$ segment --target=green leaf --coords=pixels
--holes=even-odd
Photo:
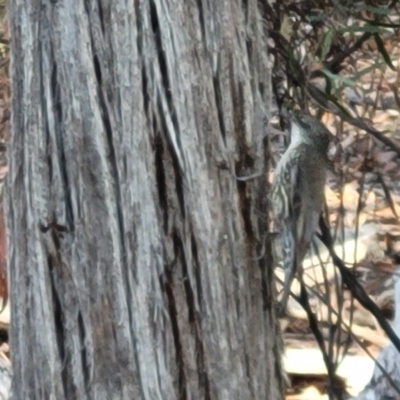
[[[344,77],[333,73],[326,69],[323,69],[323,73],[328,77],[333,80],[336,80],[348,86],[352,86],[356,84],[356,81],[350,78]]]
[[[381,21],[377,20],[371,20],[361,17],[359,17],[359,19],[365,22],[369,25],[375,26],[378,27],[395,28],[399,28],[400,26],[400,24],[389,23],[385,23]]]
[[[331,47],[332,41],[335,34],[335,31],[331,28],[329,28],[329,29],[324,36],[324,37],[317,51],[317,55],[320,59],[321,60],[325,60],[326,56],[328,53]]]
[[[386,63],[392,70],[396,71],[396,69],[393,65],[391,59],[384,46],[384,44],[380,36],[376,33],[375,32],[374,37],[375,41],[377,45],[379,51],[382,55]]]

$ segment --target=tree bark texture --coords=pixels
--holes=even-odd
[[[8,266],[12,311],[11,335],[14,399],[165,399],[280,399],[282,395],[279,336],[275,315],[272,289],[272,266],[267,245],[259,246],[266,233],[265,177],[249,183],[238,182],[234,177],[265,168],[265,127],[268,120],[270,85],[265,35],[256,0],[145,0],[139,1],[13,0],[10,4],[12,47],[12,132],[7,183]],[[257,250],[266,256],[257,260]]]

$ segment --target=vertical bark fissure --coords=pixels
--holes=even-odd
[[[179,127],[174,108],[174,104],[170,90],[171,86],[169,79],[168,63],[167,62],[164,54],[165,50],[164,48],[160,31],[160,25],[158,15],[158,11],[155,3],[153,0],[149,0],[150,8],[150,15],[154,37],[157,54],[157,58],[160,70],[160,74],[162,87],[163,92],[165,96],[169,114],[174,127],[176,132],[176,137],[178,140],[177,144],[179,145]]]
[[[184,264],[185,268],[185,287],[190,311],[191,309],[192,321],[193,321],[192,326],[194,330],[196,350],[196,355],[197,369],[199,376],[199,381],[202,388],[204,388],[204,400],[210,400],[211,398],[209,379],[204,357],[205,357],[202,331],[201,328],[201,321],[203,298],[203,291],[201,285],[201,270],[200,272],[201,265],[198,258],[196,240],[192,232],[191,237],[191,252],[193,259],[193,263],[192,268],[194,268],[195,280],[189,280],[190,275],[188,273],[186,263]],[[195,291],[190,285],[195,283],[196,285]],[[197,301],[194,301],[194,294],[197,293]]]
[[[103,33],[104,36],[105,30],[104,16],[103,11],[102,0],[97,0],[98,14],[101,28],[101,32]]]
[[[167,303],[174,341],[176,356],[176,360],[178,368],[178,396],[179,400],[187,400],[187,395],[186,380],[184,364],[184,357],[180,335],[179,326],[177,316],[178,312],[175,299],[174,292],[174,286],[173,271],[174,265],[165,267],[165,278],[164,286],[168,301]]]
[[[163,162],[164,151],[164,147],[162,142],[162,138],[158,135],[154,139],[155,156],[155,160],[156,178],[158,193],[158,199],[160,207],[162,212],[163,218],[163,226],[164,234],[168,234],[168,205],[167,200],[166,179]]]
[[[213,84],[215,97],[215,103],[217,107],[218,115],[219,126],[221,134],[225,142],[226,137],[226,133],[223,116],[223,110],[221,106],[222,102],[222,97],[223,97],[220,89],[220,85],[219,81],[218,76],[216,76],[212,79],[214,80]]]
[[[86,332],[85,325],[82,314],[79,310],[77,319],[78,321],[79,337],[79,341],[81,348],[81,359],[82,369],[84,384],[86,390],[86,394],[90,399],[90,389],[91,377],[89,372],[90,364],[88,357],[87,350],[85,345],[86,339]]]
[[[69,356],[66,352],[65,345],[65,340],[64,319],[62,303],[59,296],[57,289],[57,284],[54,277],[54,261],[50,255],[48,257],[48,268],[50,279],[51,289],[54,311],[53,315],[55,328],[56,331],[58,354],[62,363],[64,363],[67,357],[69,358]],[[67,370],[65,367],[62,371],[62,379],[64,387],[68,387],[68,379]],[[63,395],[66,395],[65,390]]]

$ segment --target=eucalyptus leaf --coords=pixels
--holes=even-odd
[[[346,85],[351,86],[355,85],[356,83],[356,81],[350,78],[341,76],[333,73],[326,69],[323,69],[323,73],[328,77],[333,80],[336,80]]]
[[[332,41],[334,37],[336,31],[331,28],[328,28],[330,29],[326,32],[317,52],[317,54],[321,60],[325,60],[327,54],[328,54],[331,47]]]

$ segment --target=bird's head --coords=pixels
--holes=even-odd
[[[291,143],[295,144],[299,143],[306,142],[324,152],[328,150],[330,139],[332,135],[323,123],[318,120],[310,115],[304,113],[296,112],[291,115],[290,119],[291,123],[291,127],[290,131],[291,135]]]

